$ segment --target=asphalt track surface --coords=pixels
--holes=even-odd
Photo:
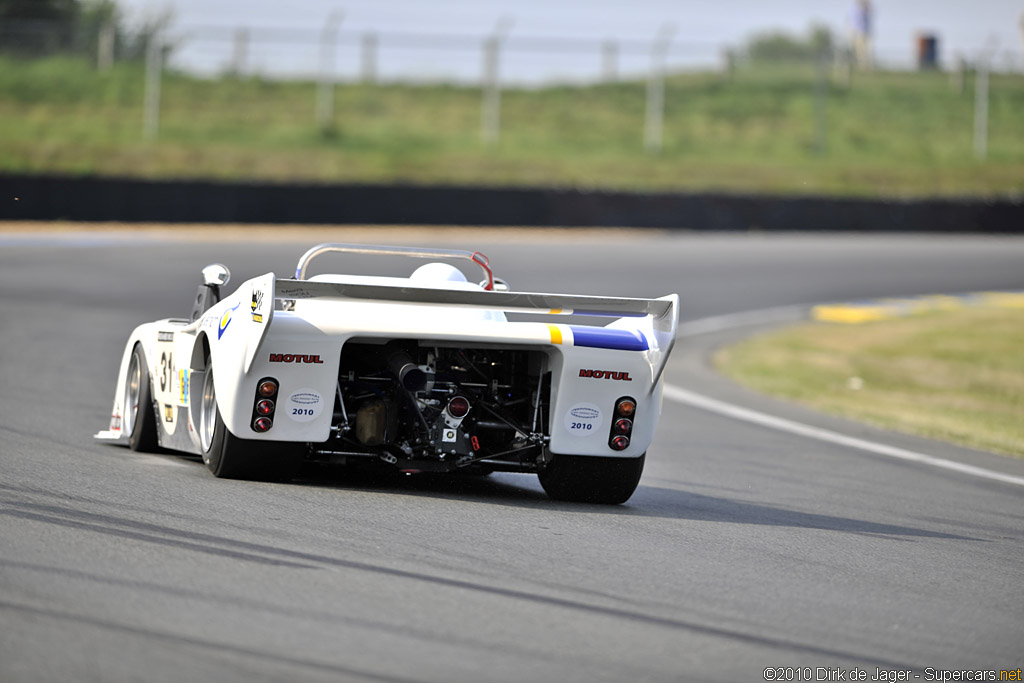
[[[1024,487],[923,466],[759,426],[667,400],[642,484],[626,506],[605,507],[552,502],[532,476],[496,474],[486,479],[361,480],[338,470],[319,471],[289,485],[217,480],[196,459],[144,454],[92,441],[91,434],[106,427],[122,345],[135,324],[187,313],[202,265],[219,260],[232,268],[235,283],[269,270],[287,276],[304,249],[318,241],[361,241],[480,248],[515,289],[641,296],[681,293],[683,321],[767,307],[888,295],[1024,288],[1024,240],[1017,238],[673,234],[613,232],[390,231],[364,230],[242,232],[0,235],[0,681],[761,681],[767,667],[794,667],[778,680],[816,679],[829,667],[849,676],[911,670],[926,681],[926,670],[1014,670],[1024,665]],[[716,377],[706,364],[707,352],[750,328],[682,337],[666,375],[673,386],[855,436],[1021,476],[1024,463],[853,425],[752,395]]]

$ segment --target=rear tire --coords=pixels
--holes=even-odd
[[[142,452],[155,452],[159,448],[156,419],[152,398],[149,371],[142,345],[137,343],[133,349],[127,374],[125,378],[122,418],[123,424],[123,433],[127,435],[129,446],[132,450]]]
[[[591,456],[580,456],[556,454],[539,473],[540,483],[548,495],[555,500],[615,505],[626,502],[638,486],[644,466],[646,453],[637,458],[626,458]]]
[[[211,473],[218,478],[271,481],[280,481],[292,478],[297,468],[297,461],[288,454],[290,444],[240,439],[232,434],[225,426],[217,406],[212,367],[207,363],[200,400],[199,430],[203,461]]]

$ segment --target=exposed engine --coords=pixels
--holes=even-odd
[[[388,343],[348,342],[342,350],[331,442],[319,453],[347,457],[369,456],[406,470],[447,471],[463,468],[479,471],[506,469],[517,471],[534,469],[547,437],[550,382],[546,356],[541,351],[456,347],[397,339]]]

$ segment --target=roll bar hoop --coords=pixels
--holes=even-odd
[[[429,249],[410,247],[350,244],[336,243],[323,243],[310,248],[299,260],[296,270],[295,278],[299,280],[306,280],[306,271],[313,258],[322,254],[330,252],[335,252],[366,255],[375,255],[406,256],[416,258],[462,259],[471,261],[482,268],[486,277],[485,291],[494,291],[494,277],[487,258],[483,253],[460,250]]]

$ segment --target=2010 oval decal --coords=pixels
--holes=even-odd
[[[590,403],[579,403],[570,407],[565,414],[563,422],[565,428],[571,435],[579,437],[587,437],[602,431],[599,427],[601,420],[601,410],[597,405]]]
[[[288,396],[285,408],[285,413],[291,420],[302,422],[308,422],[317,418],[322,412],[324,403],[320,394],[312,388],[302,388]]]

